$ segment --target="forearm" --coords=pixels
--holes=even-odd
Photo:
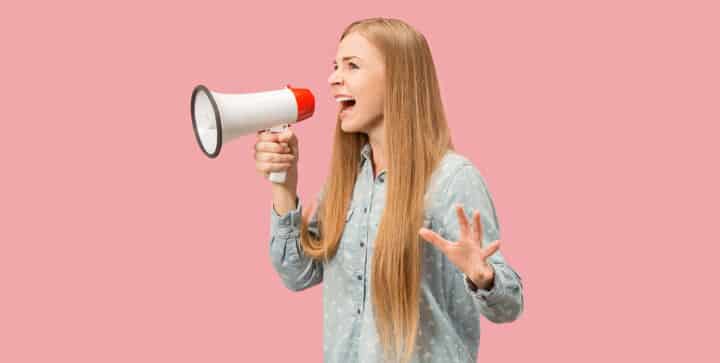
[[[286,214],[290,211],[295,210],[297,206],[296,199],[297,201],[297,193],[296,188],[292,187],[285,186],[284,184],[273,184],[272,189],[273,206],[275,211],[278,215],[282,216]]]
[[[300,291],[310,287],[322,281],[323,271],[322,263],[316,261],[302,253],[302,249],[300,245],[302,202],[296,198],[293,202],[295,207],[280,215],[276,210],[271,211],[271,228],[270,255],[273,266],[278,273],[286,287],[294,291]],[[310,233],[317,233],[317,224],[313,221],[308,228]]]

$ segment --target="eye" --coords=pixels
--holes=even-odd
[[[359,69],[359,67],[355,64],[351,62],[349,62],[350,68],[357,69]],[[334,64],[332,70],[333,68],[333,71],[337,70],[337,66],[338,65]]]

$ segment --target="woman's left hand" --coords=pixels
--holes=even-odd
[[[473,224],[471,232],[462,204],[456,204],[455,207],[459,221],[460,231],[460,239],[455,242],[451,242],[443,238],[438,234],[431,230],[423,227],[419,231],[419,235],[424,239],[433,245],[446,255],[449,260],[460,270],[468,276],[476,286],[482,289],[487,290],[491,290],[494,277],[494,268],[485,260],[500,248],[500,240],[496,240],[483,247],[482,236],[482,227],[480,219],[480,213],[476,210],[473,215]]]

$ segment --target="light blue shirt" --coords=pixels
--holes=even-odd
[[[294,291],[301,291],[323,282],[324,340],[324,363],[350,363],[383,362],[372,311],[370,278],[372,266],[373,244],[385,202],[385,170],[374,178],[372,163],[372,150],[369,144],[365,144],[350,208],[347,212],[345,226],[336,255],[326,263],[312,260],[303,254],[299,241],[302,204],[297,199],[297,208],[280,217],[271,206],[271,229],[270,252],[272,264],[286,287]],[[474,289],[469,280],[445,255],[428,242],[420,241],[424,247],[423,275],[421,281],[420,324],[413,362],[467,363],[477,361],[480,333],[479,314],[496,323],[512,322],[523,312],[523,288],[520,276],[506,261],[499,250],[487,259],[495,271],[494,285],[491,290]],[[434,173],[426,196],[425,226],[433,230],[449,241],[458,241],[460,229],[453,204],[462,203],[470,222],[474,210],[480,211],[485,245],[500,238],[499,224],[491,197],[480,173],[468,159],[451,150],[447,153]],[[308,226],[310,233],[319,234],[317,213],[313,213]]]

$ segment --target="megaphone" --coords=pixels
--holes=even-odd
[[[191,103],[192,122],[195,136],[198,143],[203,152],[210,158],[214,158],[219,155],[222,145],[241,136],[261,131],[270,132],[282,132],[291,124],[307,119],[313,115],[315,106],[314,96],[308,89],[300,88],[294,88],[288,84],[284,89],[251,93],[243,93],[233,94],[213,92],[203,85],[196,86],[192,92]],[[268,177],[273,183],[284,183],[286,172],[282,172],[271,172]]]

